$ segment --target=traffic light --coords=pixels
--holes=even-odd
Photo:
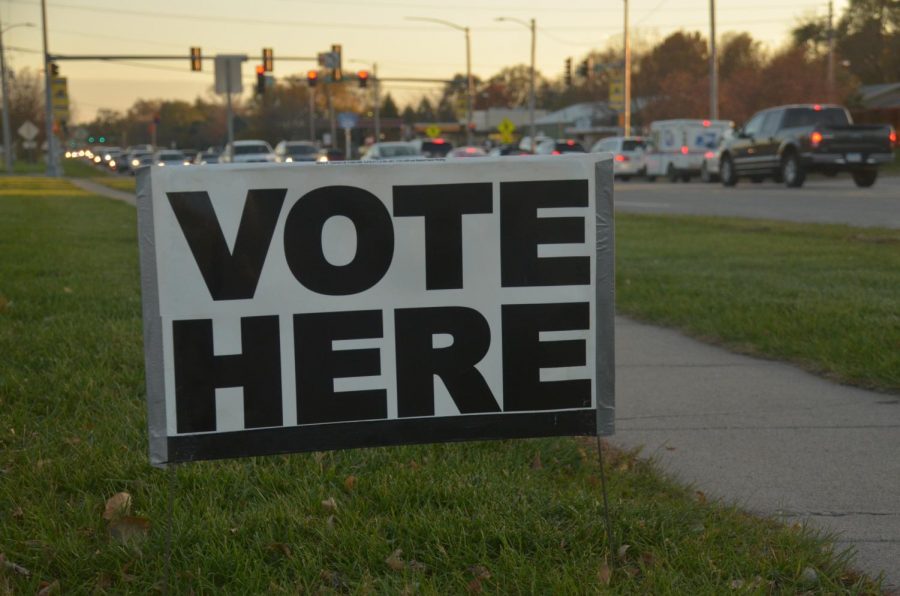
[[[572,58],[570,57],[565,59],[565,71],[564,78],[566,87],[572,87]]]
[[[585,79],[590,79],[592,74],[593,67],[592,63],[592,59],[588,56],[579,66],[578,71],[578,75]]]
[[[365,70],[360,70],[357,74],[358,79],[360,88],[367,88],[370,75],[369,71]]]
[[[262,53],[262,59],[263,67],[265,72],[272,72],[274,69],[274,65],[273,50],[270,48],[263,48]]]
[[[307,82],[309,87],[315,87],[318,81],[318,71],[314,70],[309,70],[307,73]]]
[[[336,56],[335,64],[332,70],[332,82],[339,82],[343,80],[342,69],[342,46],[339,44],[333,44],[331,50]]]
[[[54,62],[50,62],[49,65],[50,73],[52,77],[57,77],[59,74],[59,66]]]
[[[257,95],[263,95],[265,91],[266,83],[265,69],[263,65],[256,65],[256,87],[255,91]]]
[[[190,65],[191,71],[202,71],[202,64],[201,47],[190,47]]]

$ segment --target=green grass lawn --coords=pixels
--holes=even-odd
[[[874,229],[691,217],[653,217],[618,214],[617,219],[617,309],[636,318],[678,328],[700,338],[723,344],[734,350],[789,361],[839,381],[891,392],[900,391],[900,230]]]
[[[844,557],[833,555],[826,542],[800,527],[788,528],[709,501],[699,492],[673,484],[634,455],[607,451],[607,474],[615,534],[612,554],[605,539],[596,451],[590,441],[563,438],[371,449],[189,464],[176,468],[171,578],[176,593],[422,593],[426,594],[495,593],[583,594],[595,592],[677,594],[836,592],[874,593],[878,585],[848,569]],[[58,582],[61,593],[145,594],[159,589],[164,578],[168,473],[148,466],[135,209],[122,203],[91,197],[57,180],[19,178],[0,187],[0,451],[0,593],[36,593],[41,586]],[[629,271],[649,251],[647,235],[667,222],[623,218],[619,229],[622,288],[657,284]],[[131,517],[111,525],[102,518],[106,500],[121,490],[132,495]],[[26,578],[12,563],[32,572]]]
[[[136,181],[134,177],[105,176],[107,177],[96,177],[93,181],[117,190],[134,193],[136,190]]]

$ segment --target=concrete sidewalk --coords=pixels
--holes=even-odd
[[[617,431],[611,442],[626,448],[643,446],[642,456],[656,458],[663,470],[709,494],[756,513],[778,517],[789,523],[807,520],[811,526],[838,534],[838,547],[852,547],[858,552],[853,566],[874,576],[884,571],[888,587],[900,587],[900,396],[881,394],[835,384],[783,363],[742,356],[693,340],[674,331],[648,326],[620,317],[617,321]]]
[[[78,178],[70,177],[65,180],[87,192],[113,199],[122,201],[132,205],[136,205],[136,197],[134,193],[120,191],[84,178]]]

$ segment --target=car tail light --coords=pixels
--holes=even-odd
[[[711,151],[707,151],[706,153],[705,151],[704,157],[707,159],[711,159],[713,158],[715,154]]]
[[[431,141],[435,144],[444,144],[445,142],[446,141],[442,138],[436,138]]]
[[[473,147],[466,147],[465,150],[466,153],[471,154],[476,152],[476,149]]]
[[[560,155],[561,153],[561,152],[557,150],[553,150],[551,153],[551,155]]]
[[[896,130],[892,129],[889,133],[889,141],[890,141],[892,145],[897,145],[897,135]]]
[[[566,143],[569,146],[574,146],[575,142],[574,140],[567,140]]]
[[[685,145],[683,145],[680,150],[683,155],[687,155],[689,152],[689,148]]]
[[[811,144],[814,148],[819,146],[823,139],[823,135],[819,131],[815,131],[810,134],[810,140]]]
[[[822,106],[819,104],[815,104],[813,107],[814,111],[820,111],[822,110]]]
[[[629,161],[629,157],[625,155],[621,154],[617,154],[614,158],[616,162],[627,162]]]
[[[703,120],[702,124],[704,127],[708,127],[711,125],[711,121],[709,120]]]

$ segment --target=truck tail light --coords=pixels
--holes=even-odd
[[[710,159],[714,158],[715,154],[711,151],[706,151],[708,152],[705,152],[704,156],[706,159]]]
[[[889,140],[892,145],[896,146],[897,144],[897,134],[896,130],[892,129],[891,129],[889,133]]]
[[[630,161],[628,156],[621,154],[617,154],[614,159],[618,162],[626,162]]]
[[[823,137],[822,132],[815,131],[810,134],[810,140],[812,147],[817,148],[822,141]]]
[[[684,145],[683,145],[680,150],[683,155],[687,155],[689,153],[689,149],[688,146]]]

